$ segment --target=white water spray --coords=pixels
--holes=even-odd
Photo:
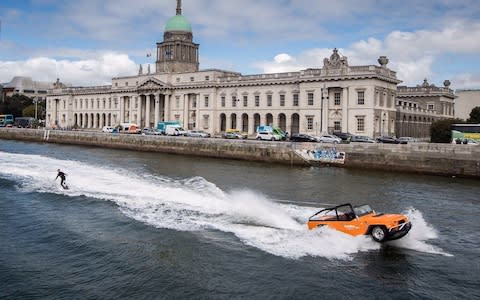
[[[55,193],[74,197],[83,195],[92,198],[114,202],[126,216],[155,227],[183,231],[218,231],[232,234],[245,244],[275,255],[291,258],[298,258],[306,256],[323,257],[330,259],[350,259],[358,252],[379,249],[380,245],[367,236],[354,237],[326,228],[321,228],[311,231],[307,229],[306,221],[318,208],[300,206],[280,203],[261,194],[247,189],[223,191],[213,184],[200,177],[178,180],[146,174],[136,174],[124,169],[98,166],[72,161],[61,160],[35,155],[16,154],[0,152],[0,177],[18,182],[20,189],[26,192]],[[443,254],[442,250],[428,244],[426,240],[436,238],[435,230],[425,222],[420,212],[412,210],[408,213],[414,225],[411,232],[404,238],[391,244],[404,248],[425,252]],[[70,190],[64,190],[54,181],[57,167],[67,172],[67,180]]]

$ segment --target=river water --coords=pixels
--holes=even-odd
[[[479,239],[480,185],[478,180],[330,168],[305,168],[117,150],[87,147],[0,141],[0,298],[5,299],[261,299],[349,298],[370,299],[423,299],[480,298],[480,243]],[[320,208],[347,202],[358,204],[369,203],[376,211],[408,214],[414,226],[405,238],[380,245],[367,236],[353,237],[329,229],[307,230],[306,219]],[[66,172],[69,190],[62,190],[55,179],[57,167]]]

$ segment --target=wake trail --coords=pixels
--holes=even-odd
[[[101,166],[75,161],[62,160],[36,155],[29,155],[0,152],[0,177],[14,180],[19,183],[19,189],[26,192],[55,193],[73,197],[84,196],[96,199],[114,202],[126,216],[154,227],[190,232],[214,230],[232,234],[243,243],[274,255],[295,259],[306,256],[321,257],[329,259],[352,259],[352,254],[379,249],[380,245],[367,236],[354,237],[326,228],[307,230],[306,221],[318,208],[298,205],[293,201],[270,199],[261,193],[246,189],[223,191],[214,184],[201,177],[194,177],[181,180],[147,174],[137,174],[123,168],[107,166]],[[427,244],[426,240],[435,238],[434,234],[427,230],[420,230],[420,236],[415,233],[415,223],[425,223],[424,228],[429,228],[420,212],[412,211],[414,226],[410,233],[394,245],[423,252],[443,254],[442,250]],[[54,180],[58,167],[66,172],[69,190],[63,190]]]

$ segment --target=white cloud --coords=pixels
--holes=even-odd
[[[350,65],[377,65],[377,58],[381,55],[386,55],[390,61],[388,67],[397,72],[397,78],[407,85],[415,85],[421,83],[424,78],[429,78],[430,82],[437,82],[441,84],[445,78],[436,78],[437,74],[435,70],[438,65],[442,63],[441,59],[442,55],[455,54],[459,55],[480,52],[480,23],[468,24],[456,21],[446,25],[444,29],[436,31],[422,30],[411,32],[392,31],[383,41],[375,38],[371,38],[353,43],[345,49],[339,49],[340,55],[347,56]],[[276,56],[270,61],[255,62],[254,66],[266,73],[285,72],[323,66],[323,58],[330,56],[332,49],[311,49],[296,55],[283,53]],[[456,88],[463,87],[479,86],[479,75],[468,73],[461,76],[457,75],[455,70],[449,77]],[[478,64],[478,60],[472,63]]]
[[[122,54],[111,52],[106,52],[94,59],[74,60],[59,60],[43,57],[32,58],[24,61],[0,61],[0,82],[9,82],[13,76],[28,76],[37,81],[47,81],[54,82],[58,77],[62,82],[78,86],[104,85],[111,84],[112,77],[120,76],[135,75],[137,71],[137,66],[126,54]]]

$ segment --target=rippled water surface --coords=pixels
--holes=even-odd
[[[392,299],[421,298],[479,298],[480,250],[478,217],[480,185],[478,180],[329,168],[302,168],[243,162],[83,147],[0,141],[0,298],[10,299],[54,298],[151,299],[297,299],[306,297]],[[378,211],[408,214],[414,226],[405,238],[381,245],[364,236],[354,237],[324,228],[308,232],[305,222],[319,208],[345,202],[356,204],[368,203]],[[69,190],[62,190],[54,179],[58,167],[66,172]]]

